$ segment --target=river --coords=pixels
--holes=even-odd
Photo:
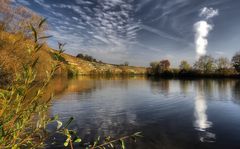
[[[70,126],[70,128],[78,130],[79,134],[84,142],[91,142],[99,136],[112,136],[116,138],[136,132],[141,131],[144,137],[139,139],[134,143],[129,142],[126,148],[135,149],[194,149],[240,149],[240,80],[217,79],[185,80],[173,80],[161,79],[155,80],[142,77],[120,78],[101,78],[79,77],[80,78],[68,80],[59,78],[52,83],[56,94],[49,114],[54,115],[58,114],[62,121],[66,121],[70,116],[74,117],[74,121]],[[60,148],[57,144],[48,146],[50,148]]]

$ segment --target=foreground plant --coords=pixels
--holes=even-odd
[[[47,75],[44,81],[38,82],[38,87],[37,91],[34,91],[34,88],[36,84],[36,65],[39,59],[36,54],[42,48],[44,44],[41,40],[49,37],[48,36],[38,37],[38,34],[35,28],[31,25],[32,33],[33,31],[34,42],[33,47],[28,49],[29,55],[34,60],[30,62],[23,65],[23,72],[16,74],[15,78],[10,86],[5,90],[0,90],[0,148],[22,148],[20,147],[30,148],[39,147],[44,145],[44,130],[49,120],[46,115],[46,112],[50,104],[51,97],[47,100],[43,100],[42,96],[46,87],[52,78],[59,65],[58,63],[53,63],[51,71],[46,71]],[[40,21],[38,28],[41,28],[46,19]],[[30,95],[33,93],[34,92],[34,95]]]
[[[135,143],[137,139],[137,138],[142,137],[143,137],[141,133],[142,132],[137,132],[131,135],[127,136],[126,136],[119,138],[115,139],[110,137],[110,136],[104,138],[103,143],[99,143],[100,141],[100,137],[95,141],[93,145],[90,145],[90,149],[99,149],[114,148],[117,146],[120,146],[120,148],[125,149],[126,147],[125,141],[129,139],[132,139]]]

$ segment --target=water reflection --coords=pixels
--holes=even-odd
[[[235,102],[240,104],[240,81],[239,81],[235,82],[235,83],[232,90],[233,94],[235,101],[234,99]]]
[[[183,94],[186,95],[190,90],[191,81],[189,80],[180,80],[179,85],[180,85],[180,89]]]
[[[56,80],[51,88],[57,87],[58,96],[53,102],[53,106],[51,109],[51,114],[59,114],[61,119],[65,121],[72,115],[76,120],[71,124],[71,128],[79,130],[80,135],[84,142],[92,141],[99,136],[104,136],[109,135],[117,137],[130,134],[137,131],[142,131],[145,138],[132,146],[127,146],[131,149],[144,149],[149,148],[156,149],[160,148],[171,149],[175,148],[180,149],[191,148],[204,149],[202,148],[214,149],[235,148],[239,146],[240,130],[239,126],[240,122],[239,116],[240,110],[239,105],[235,101],[240,101],[240,82],[235,80],[169,80],[165,79],[157,80],[148,80],[144,77],[134,78],[98,78],[80,77],[73,80]],[[56,148],[56,145],[48,147]],[[220,110],[222,114],[218,114]]]
[[[151,80],[150,84],[152,93],[155,94],[161,94],[161,93],[166,95],[166,94],[170,93],[169,92],[170,83],[169,85],[170,81],[171,80],[166,79],[163,79],[159,80]]]
[[[215,134],[208,131],[208,127],[209,129],[212,125],[212,121],[211,123],[208,119],[207,112],[207,106],[205,96],[205,91],[203,87],[206,85],[204,85],[206,82],[204,81],[201,81],[197,82],[196,90],[195,105],[195,110],[194,114],[195,118],[194,125],[197,131],[198,129],[199,133],[199,138],[201,142],[214,142],[215,138]],[[207,81],[207,87],[208,85],[209,87],[209,81]],[[212,86],[211,84],[210,86]]]

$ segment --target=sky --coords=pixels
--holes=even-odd
[[[186,60],[192,64],[201,55],[207,54],[217,58],[222,56],[230,58],[240,49],[240,0],[13,0],[15,4],[23,5],[33,10],[48,19],[49,29],[47,33],[54,36],[48,42],[53,48],[57,48],[57,41],[67,43],[65,47],[67,53],[74,55],[81,53],[90,55],[105,62],[112,63],[123,63],[127,60],[131,65],[148,66],[151,61],[159,61],[165,59],[169,59],[174,67],[178,66],[181,60]]]

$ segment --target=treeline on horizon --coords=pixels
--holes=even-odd
[[[76,55],[77,58],[85,60],[90,62],[94,62],[102,64],[109,64],[107,63],[106,63],[100,60],[98,60],[95,58],[87,54],[84,54],[80,53]],[[110,65],[121,66],[129,66],[129,62],[126,61],[122,64],[112,64]]]
[[[179,67],[177,68],[171,68],[171,64],[169,60],[163,60],[159,61],[151,62],[149,68],[147,68],[147,75],[150,76],[158,77],[177,78],[192,78],[207,77],[211,78],[220,77],[231,77],[235,78],[240,76],[239,74],[240,72],[240,51],[233,56],[231,60],[225,57],[221,57],[216,59],[213,57],[209,55],[202,56],[192,65],[191,65],[185,60],[181,61]]]

